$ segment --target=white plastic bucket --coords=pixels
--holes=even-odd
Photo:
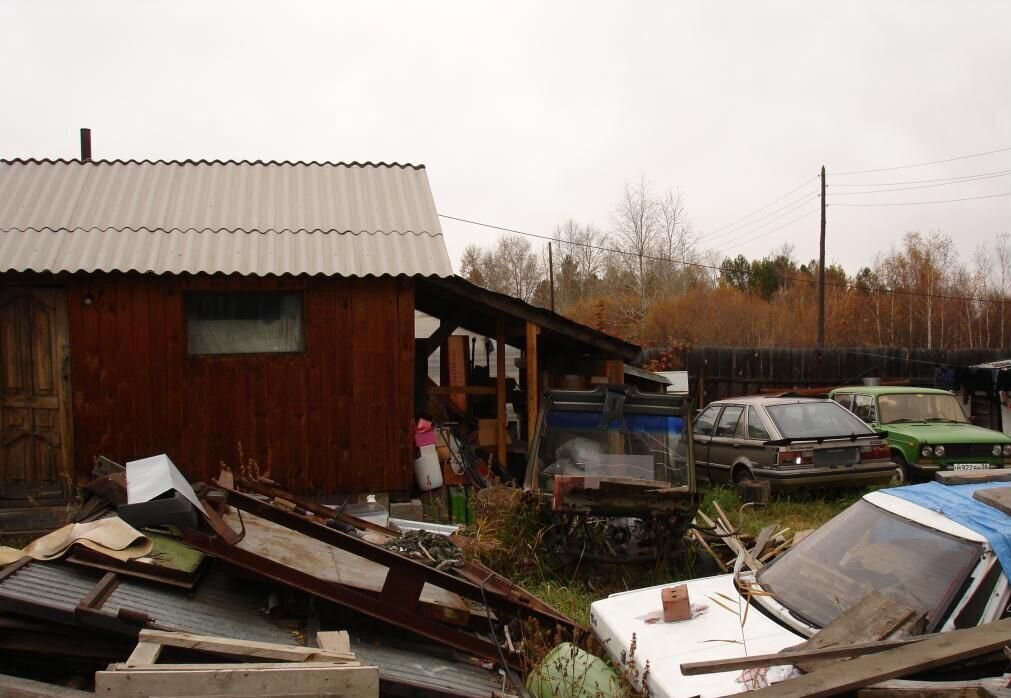
[[[419,487],[423,492],[443,487],[443,478],[442,471],[435,444],[420,447],[421,457],[415,460],[415,475]]]

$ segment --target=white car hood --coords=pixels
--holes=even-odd
[[[634,636],[636,645],[633,661],[640,676],[649,661],[648,686],[651,696],[670,698],[700,696],[722,696],[756,687],[745,683],[740,670],[695,676],[682,676],[679,664],[777,652],[805,640],[772,620],[756,608],[750,608],[743,626],[737,611],[739,602],[742,616],[747,602],[737,593],[732,574],[686,581],[694,616],[688,621],[669,623],[662,622],[661,590],[675,583],[616,594],[591,604],[591,626],[618,666],[625,670],[630,661],[629,652]]]

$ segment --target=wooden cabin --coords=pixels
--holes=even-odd
[[[621,381],[618,367],[638,354],[639,348],[512,298],[481,289],[453,275],[424,167],[394,164],[186,161],[94,161],[84,160],[0,160],[0,531],[5,511],[60,504],[88,479],[97,455],[121,462],[165,452],[192,481],[216,477],[222,463],[235,467],[254,459],[271,477],[295,492],[319,496],[373,492],[408,494],[413,486],[413,431],[416,409],[429,391],[494,393],[497,406],[505,402],[504,379],[484,387],[430,385],[424,370],[427,357],[457,326],[488,335],[521,350],[528,423],[532,423],[540,391],[558,383],[551,377],[580,371]],[[428,337],[415,337],[415,310],[440,319],[439,328]]]
[[[194,481],[215,476],[224,462],[237,467],[240,453],[298,492],[407,491],[411,485],[414,358],[414,283],[417,278],[453,275],[424,167],[410,165],[248,162],[191,162],[13,160],[0,164],[0,507],[60,501],[87,477],[98,454],[121,462],[164,452]]]

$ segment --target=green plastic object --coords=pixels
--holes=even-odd
[[[449,488],[449,503],[451,522],[457,524],[465,524],[467,516],[466,510],[467,506],[466,493],[464,488],[451,486]]]
[[[466,505],[465,509],[466,517],[466,524],[471,525],[475,522],[473,503],[473,489],[469,486],[465,488],[466,492]]]
[[[541,663],[528,677],[526,684],[527,689],[534,698],[593,698],[615,695],[620,687],[620,680],[615,671],[599,658],[586,652],[573,644],[567,642],[559,645],[549,652]]]

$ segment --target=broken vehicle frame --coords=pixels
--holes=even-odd
[[[560,558],[573,560],[578,557],[616,563],[657,560],[680,548],[684,535],[694,518],[701,500],[697,490],[692,432],[693,400],[687,395],[642,393],[635,386],[609,385],[590,390],[551,390],[545,396],[529,450],[524,488],[538,494],[542,508],[549,521],[548,540]],[[682,463],[673,443],[666,443],[662,449],[649,448],[654,457],[652,477],[638,478],[587,472],[580,466],[575,474],[566,474],[564,470],[552,476],[549,491],[542,470],[542,450],[554,428],[550,421],[554,413],[584,413],[583,422],[596,418],[595,431],[607,433],[607,456],[624,455],[635,456],[631,443],[633,435],[653,436],[641,424],[639,431],[629,428],[626,417],[679,419],[681,428],[679,438],[686,446]],[[676,482],[672,473],[683,467],[683,478]],[[584,424],[572,433],[591,434]],[[637,540],[649,545],[631,545]]]

